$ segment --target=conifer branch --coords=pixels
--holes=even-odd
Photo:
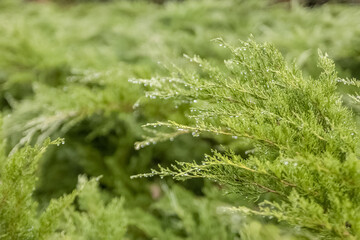
[[[207,155],[201,164],[177,162],[169,168],[162,167],[147,174],[141,174],[132,177],[171,176],[178,180],[200,177],[210,179],[231,187],[234,193],[259,197],[265,193],[271,193],[281,196],[282,203],[265,201],[258,206],[260,210],[238,207],[244,213],[274,217],[294,227],[298,225],[317,233],[321,236],[342,238],[360,236],[355,227],[358,216],[350,217],[344,213],[360,208],[354,199],[360,196],[360,191],[345,183],[360,183],[360,176],[355,174],[360,167],[358,129],[350,111],[342,105],[341,96],[337,91],[338,79],[334,63],[319,51],[319,66],[323,71],[316,80],[305,76],[293,65],[288,65],[279,52],[270,44],[258,44],[251,40],[242,43],[236,49],[218,38],[217,42],[228,49],[232,55],[231,59],[225,61],[224,68],[214,66],[197,56],[188,59],[199,66],[197,73],[175,67],[172,71],[173,78],[157,78],[135,81],[150,86],[146,94],[152,98],[172,99],[178,103],[191,104],[190,125],[170,121],[144,125],[147,127],[160,127],[151,132],[158,140],[166,140],[170,137],[192,132],[194,136],[205,133],[233,136],[235,142],[247,138],[256,146],[245,160],[235,153],[221,153],[214,151],[212,156]],[[341,82],[358,85],[354,80],[341,80]],[[345,222],[351,222],[352,230],[347,231]],[[142,145],[152,139],[147,136]],[[345,207],[339,203],[345,201],[349,204]],[[171,134],[164,132],[163,128],[170,130]],[[353,101],[358,101],[357,96],[352,96]]]

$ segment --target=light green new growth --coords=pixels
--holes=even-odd
[[[80,191],[78,199],[78,203],[79,211],[72,207],[66,211],[65,210],[63,226],[66,231],[65,231],[69,237],[63,239],[80,239],[78,240],[94,239],[115,240],[123,238],[127,229],[127,218],[123,207],[124,199],[113,198],[107,204],[99,188],[97,179],[92,179],[89,182],[85,176],[79,177],[78,190]]]
[[[41,146],[32,148],[28,146],[19,150],[10,157],[6,159],[2,153],[1,160],[2,164],[0,170],[0,239],[48,239],[49,235],[53,233],[57,226],[59,217],[63,210],[71,204],[77,194],[76,191],[70,194],[56,200],[52,200],[46,210],[39,216],[37,212],[37,202],[32,199],[32,194],[35,188],[37,178],[36,174],[39,160],[46,149],[51,144],[59,144],[63,141],[59,139],[55,141],[48,140]]]
[[[78,188],[71,193],[63,196],[57,199],[52,199],[46,209],[39,214],[37,207],[38,203],[33,199],[33,195],[38,177],[37,176],[39,161],[46,149],[51,144],[59,145],[63,142],[62,138],[51,142],[48,138],[41,146],[32,147],[27,146],[17,151],[9,158],[5,158],[5,154],[1,153],[0,178],[0,239],[18,240],[23,239],[35,240],[50,239],[90,239],[94,237],[97,239],[121,239],[125,233],[127,223],[123,208],[123,201],[117,198],[113,198],[111,202],[105,206],[97,184],[97,179],[93,179],[89,181],[84,177],[80,177]],[[72,207],[73,202],[78,195],[78,202],[81,212]]]
[[[188,60],[198,65],[198,71],[193,72],[187,68],[174,68],[171,76],[154,78],[149,80],[137,79],[132,82],[145,84],[150,87],[146,94],[150,98],[172,99],[177,104],[192,104],[189,116],[193,123],[186,125],[170,121],[144,125],[154,136],[136,144],[136,149],[152,143],[167,140],[181,134],[190,133],[194,136],[213,134],[219,134],[231,136],[240,143],[244,141],[253,147],[246,152],[245,158],[230,149],[224,153],[213,151],[213,155],[207,155],[202,163],[179,163],[169,168],[161,167],[149,174],[141,174],[136,177],[157,175],[164,176],[172,176],[176,179],[203,178],[211,179],[227,185],[235,193],[262,199],[270,194],[277,197],[264,200],[255,208],[240,206],[228,210],[274,218],[292,227],[294,235],[304,237],[311,233],[313,237],[328,239],[356,239],[360,237],[360,163],[358,157],[358,131],[352,112],[343,106],[341,97],[337,90],[338,81],[350,83],[352,81],[338,80],[334,64],[327,56],[319,52],[318,66],[323,70],[317,78],[304,77],[294,64],[288,64],[279,52],[270,44],[259,44],[253,41],[241,42],[239,47],[234,47],[217,38],[218,44],[230,50],[232,57],[224,62],[224,66],[214,66],[209,62],[196,56]]]

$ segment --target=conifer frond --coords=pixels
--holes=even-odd
[[[78,198],[78,203],[79,211],[73,207],[65,211],[64,216],[64,220],[61,225],[62,229],[65,234],[73,239],[89,239],[93,238],[100,239],[122,239],[127,229],[127,218],[124,206],[124,199],[117,198],[113,198],[109,201],[103,196],[99,187],[98,178],[94,178],[89,180],[84,176],[79,176],[77,191],[79,191]]]
[[[138,83],[147,84],[150,89],[145,95],[151,98],[172,99],[177,103],[190,103],[192,107],[188,117],[193,120],[192,124],[185,125],[174,122],[147,124],[146,127],[169,127],[172,131],[172,136],[182,133],[196,132],[196,135],[204,133],[220,134],[233,136],[238,141],[249,139],[255,147],[245,159],[232,151],[221,153],[214,151],[212,156],[206,156],[202,163],[178,163],[167,168],[161,166],[149,174],[141,174],[134,177],[171,176],[179,180],[201,177],[210,179],[230,186],[234,193],[252,196],[257,199],[265,193],[278,195],[277,200],[261,202],[258,210],[241,207],[237,208],[240,212],[274,217],[294,227],[299,227],[304,230],[309,229],[319,238],[355,238],[360,236],[359,214],[354,214],[359,207],[360,192],[355,186],[360,183],[358,153],[358,130],[351,111],[342,105],[341,95],[337,91],[338,78],[333,61],[319,51],[318,66],[323,70],[317,78],[305,77],[295,65],[289,65],[278,51],[270,43],[259,44],[251,40],[239,43],[239,47],[234,47],[217,38],[217,43],[231,52],[232,57],[224,62],[224,66],[214,66],[207,61],[196,56],[188,59],[198,65],[198,71],[192,72],[186,69],[174,68],[171,77],[133,80]],[[150,137],[141,143],[144,147],[151,139],[165,140],[170,136],[154,130],[155,137]]]
[[[14,153],[11,157],[7,159],[2,156],[0,170],[0,239],[47,239],[48,236],[53,233],[56,227],[57,220],[64,209],[71,204],[77,192],[75,192],[57,200],[52,201],[46,211],[39,218],[36,210],[37,202],[32,197],[37,179],[36,173],[39,160],[48,146],[51,144],[59,144],[64,140],[60,139],[53,141],[47,139],[43,145],[32,148],[28,146]]]
[[[79,180],[78,188],[71,193],[63,196],[57,199],[52,199],[47,207],[40,215],[36,209],[38,204],[33,197],[37,176],[36,172],[38,168],[39,161],[45,150],[50,144],[54,144],[58,145],[62,143],[62,138],[51,142],[48,138],[41,146],[31,147],[27,146],[14,153],[11,157],[7,159],[1,156],[0,175],[0,239],[32,239],[36,240],[59,239],[84,239],[84,232],[90,237],[96,236],[102,239],[119,239],[125,234],[127,224],[122,199],[114,198],[106,206],[98,187],[98,178],[94,178],[88,181],[86,177],[80,177]],[[72,204],[77,196],[79,205],[82,212],[77,211]]]

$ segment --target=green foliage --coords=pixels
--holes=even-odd
[[[71,236],[71,238],[63,238],[66,239],[122,239],[127,229],[127,223],[125,211],[123,207],[123,200],[118,198],[113,198],[110,202],[103,200],[104,197],[99,189],[98,183],[96,179],[89,181],[84,177],[80,177],[78,187],[80,191],[78,198],[78,211],[73,207],[65,212],[64,217],[64,226],[66,234]]]
[[[9,151],[13,156],[28,149],[27,145],[42,145],[46,138],[64,137],[66,144],[48,149],[36,170],[39,179],[29,201],[27,213],[34,223],[18,228],[20,234],[29,234],[26,227],[35,225],[36,233],[51,239],[107,239],[121,237],[132,239],[207,239],[224,239],[236,237],[243,239],[291,239],[294,231],[289,215],[293,205],[280,205],[291,194],[292,203],[308,194],[332,212],[334,199],[348,192],[346,187],[339,192],[326,178],[326,172],[315,177],[314,168],[329,169],[336,175],[350,176],[356,167],[347,154],[355,152],[357,136],[351,115],[335,101],[340,96],[328,95],[335,90],[334,81],[326,76],[318,77],[319,71],[316,66],[318,48],[328,52],[343,76],[356,76],[358,72],[359,11],[357,7],[330,5],[312,9],[303,8],[294,3],[288,6],[271,4],[267,1],[208,0],[192,1],[168,1],[163,5],[154,4],[149,1],[118,1],[54,0],[58,3],[75,1],[79,4],[54,4],[49,1],[2,0],[0,5],[0,108],[5,119],[3,130],[7,143],[3,148],[3,164]],[[257,70],[256,74],[247,70],[247,74],[261,79],[255,89],[250,77],[242,87],[235,85],[240,69],[229,61],[225,67],[222,60],[231,57],[231,52],[208,43],[210,39],[221,36],[231,41],[246,38],[252,32],[257,41],[270,41],[283,53],[286,60],[297,58],[296,63],[303,71],[303,76],[279,56],[279,63],[270,64],[272,57],[265,57],[265,64],[277,70],[264,74],[261,70],[264,66],[251,66]],[[150,90],[153,86],[138,87],[128,82],[129,78],[149,78],[155,75],[164,76],[163,62],[174,62],[182,71],[171,79],[181,80],[193,77],[190,73],[197,66],[191,65],[182,57],[184,52],[190,55],[197,53],[207,59],[194,58],[206,71],[193,75],[200,81],[187,80],[187,87],[182,87],[177,96],[175,88],[182,86],[180,82],[162,83],[164,95],[175,94],[175,107],[162,99],[140,99],[143,89]],[[206,177],[228,183],[232,188],[225,190],[239,192],[239,185],[244,186],[243,198],[230,199],[219,194],[217,183],[213,189],[213,195],[203,192],[204,182],[198,179],[182,183],[166,182],[155,178],[131,180],[129,176],[153,169],[157,164],[161,164],[163,174],[176,174],[176,179]],[[144,133],[139,126],[148,122],[168,120],[168,129],[149,141],[136,144],[137,149],[150,145],[140,151],[135,151],[134,142],[141,140]],[[278,203],[283,215],[277,214],[277,218],[289,222],[279,226],[266,210],[267,205],[261,205],[263,212],[259,212],[258,203],[265,200]],[[77,191],[80,196],[71,207],[67,207],[72,200],[78,177],[84,174],[90,178],[103,175],[99,182],[91,180]],[[329,216],[339,223],[337,232],[342,231],[340,221],[346,221],[347,230],[351,235],[356,227],[351,216]],[[209,83],[203,79],[212,71],[220,75],[217,84],[202,88]],[[354,93],[355,82],[338,82],[342,92]],[[357,98],[344,95],[343,101],[358,113]],[[188,162],[194,159],[194,163],[182,163],[179,173],[167,168],[174,159],[180,162]],[[302,173],[290,171],[290,166],[307,168],[311,161],[314,165]],[[247,206],[239,210],[220,212],[222,206]],[[244,103],[241,108],[235,101],[229,105],[224,93]],[[209,156],[204,165],[197,165],[205,152]],[[337,193],[325,204],[328,199],[325,190]],[[269,216],[244,218],[244,213]],[[272,75],[276,77],[283,86],[270,82]],[[305,190],[297,195],[290,192],[292,188]],[[23,178],[29,185],[36,175]],[[339,159],[352,165],[345,170]],[[296,187],[290,185],[304,179],[308,180]],[[308,232],[301,228],[300,234],[311,238]],[[310,186],[313,192],[306,188],[318,180],[320,185]],[[239,109],[247,113],[236,118]],[[155,129],[150,125],[145,129],[151,133]],[[210,177],[213,168],[220,173]],[[292,91],[286,91],[290,79]],[[272,110],[274,106],[282,106],[277,112]],[[253,108],[249,100],[260,105]],[[329,97],[328,102],[323,102],[323,95]],[[296,114],[287,119],[290,110]],[[261,86],[269,81],[269,89]],[[265,158],[272,162],[263,166]],[[159,97],[149,92],[149,98]],[[70,221],[62,221],[65,214]],[[61,219],[56,224],[52,219]],[[256,56],[257,61],[264,56]],[[238,124],[241,117],[245,121]]]
[[[37,179],[37,171],[40,158],[49,144],[61,144],[62,140],[51,141],[47,140],[41,147],[32,148],[28,146],[19,150],[7,159],[2,155],[1,179],[0,184],[0,239],[95,239],[118,239],[122,237],[126,230],[126,219],[123,207],[123,202],[117,198],[113,198],[109,204],[105,205],[97,185],[97,179],[89,181],[83,177],[79,178],[79,184],[78,189],[69,194],[56,199],[52,199],[46,209],[39,214],[37,210],[38,203],[33,198],[33,194]],[[74,206],[69,208],[78,194],[78,211]]]
[[[334,58],[341,70],[354,74],[358,73],[357,67],[358,57],[359,16],[357,7],[327,6],[309,11],[295,5],[288,11],[281,6],[268,6],[267,1],[243,1],[237,3],[232,0],[220,1],[186,1],[182,3],[171,3],[161,6],[137,1],[133,2],[123,1],[104,4],[81,4],[70,7],[64,12],[62,7],[50,4],[11,4],[3,9],[0,18],[0,32],[3,37],[0,41],[2,56],[0,61],[1,107],[15,104],[19,100],[32,94],[32,83],[41,82],[53,86],[62,86],[66,81],[66,77],[71,76],[75,70],[97,72],[115,68],[120,61],[131,66],[119,66],[123,69],[135,67],[136,74],[141,74],[159,71],[155,61],[181,61],[179,57],[185,52],[189,54],[197,53],[217,62],[227,56],[224,52],[208,45],[208,40],[220,36],[233,40],[247,37],[251,32],[260,40],[274,43],[289,59],[298,58],[297,64],[304,67],[305,72],[315,73],[316,52],[319,47],[330,54]],[[346,34],[336,34],[346,29]],[[16,14],[20,7],[23,14]],[[311,41],[307,36],[312,36]]]
[[[138,210],[131,214],[131,220],[130,224],[133,224],[147,234],[155,236],[161,239],[233,239],[238,236],[236,228],[231,229],[231,225],[239,224],[236,222],[231,223],[228,219],[216,210],[226,203],[202,197],[196,197],[190,192],[178,186],[174,186],[171,190],[166,184],[160,186],[153,184],[152,188],[156,191],[162,190],[164,196],[159,199],[156,203],[151,206],[152,211],[155,211],[163,221],[158,221],[153,217],[145,212]]]
[[[359,214],[353,214],[359,211],[359,191],[356,186],[360,183],[358,154],[358,131],[351,112],[342,105],[341,96],[336,90],[338,79],[333,62],[319,52],[319,66],[322,70],[318,78],[304,77],[296,66],[287,64],[279,52],[271,44],[258,44],[253,41],[241,42],[239,47],[234,48],[221,40],[217,40],[220,46],[224,46],[231,51],[232,57],[225,61],[225,69],[221,70],[207,61],[196,56],[189,59],[200,67],[197,72],[177,68],[173,70],[171,77],[161,77],[148,80],[133,80],[151,86],[146,95],[153,98],[172,99],[177,102],[192,102],[192,107],[188,117],[194,120],[192,124],[184,125],[173,122],[161,122],[144,125],[149,128],[158,127],[165,127],[166,134],[161,132],[138,144],[142,145],[155,140],[166,140],[179,134],[192,133],[196,136],[200,134],[219,134],[231,136],[239,141],[245,140],[253,146],[245,157],[230,150],[224,153],[214,151],[212,155],[207,155],[202,163],[179,163],[169,168],[161,167],[149,174],[139,176],[172,176],[176,179],[208,178],[230,186],[233,192],[258,199],[266,193],[277,197],[261,201],[256,209],[244,206],[234,207],[230,210],[244,213],[272,217],[293,227],[294,235],[305,235],[309,229],[317,238],[348,238],[355,239],[359,237]]]
[[[15,150],[20,146],[26,143],[30,143],[36,136],[36,142],[41,143],[46,138],[56,132],[61,135],[63,135],[79,122],[97,114],[109,115],[114,112],[120,112],[123,114],[129,113],[132,109],[132,102],[136,102],[137,90],[131,88],[125,93],[124,89],[128,88],[128,83],[124,81],[118,81],[120,74],[109,70],[107,73],[96,73],[88,74],[84,78],[81,73],[71,77],[71,84],[67,84],[65,88],[49,88],[48,86],[41,84],[34,85],[35,91],[35,98],[28,101],[23,101],[21,105],[15,106],[14,113],[9,120],[5,119],[6,134],[13,137],[18,131],[24,134],[14,149]],[[93,133],[88,135],[96,135],[96,129]],[[23,125],[24,120],[29,122],[25,125]],[[35,102],[42,103],[41,105],[37,104],[32,104]],[[57,96],[55,100],[52,96]]]
[[[38,162],[40,158],[49,144],[60,144],[61,140],[51,141],[47,140],[43,146],[34,148],[28,147],[23,148],[16,152],[10,157],[6,159],[3,154],[2,156],[0,191],[0,239],[45,239],[54,232],[59,216],[66,207],[70,205],[76,196],[76,192],[66,195],[61,198],[56,200],[52,200],[47,208],[39,217],[36,210],[37,202],[33,200],[32,195],[37,180],[36,173]]]

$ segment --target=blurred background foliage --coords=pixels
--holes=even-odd
[[[39,210],[47,205],[50,199],[72,191],[76,186],[79,173],[91,177],[102,176],[98,187],[106,198],[122,197],[128,225],[125,236],[130,239],[263,239],[293,239],[273,226],[271,219],[246,219],[240,215],[225,216],[218,207],[236,204],[249,204],[246,199],[237,199],[224,194],[223,186],[197,180],[180,183],[167,179],[130,179],[131,175],[145,172],[160,163],[165,166],[177,161],[200,161],[210,148],[222,149],[221,145],[232,146],[232,140],[222,137],[215,138],[183,136],[171,142],[154,144],[138,151],[134,150],[134,142],[141,140],[144,133],[140,125],[153,121],[171,119],[185,123],[188,106],[182,105],[175,109],[164,102],[142,98],[143,89],[128,82],[131,77],[146,78],[164,74],[167,65],[189,66],[182,54],[192,55],[196,54],[220,64],[229,54],[210,40],[221,36],[229,42],[247,39],[251,33],[256,41],[273,43],[289,59],[297,58],[296,63],[307,74],[316,75],[317,48],[327,53],[335,62],[341,77],[360,77],[360,9],[356,1],[319,1],[215,0],[178,1],[164,0],[135,1],[115,0],[42,0],[35,1],[1,0],[0,8],[0,108],[4,117],[3,133],[7,140],[7,149],[9,153],[28,143],[41,143],[47,138],[65,137],[65,145],[51,147],[43,158],[38,174],[40,179],[34,196],[40,203]],[[243,145],[235,149],[240,153],[248,150],[249,146]],[[339,90],[345,92],[353,91],[340,85]],[[83,235],[81,239],[92,239]]]

